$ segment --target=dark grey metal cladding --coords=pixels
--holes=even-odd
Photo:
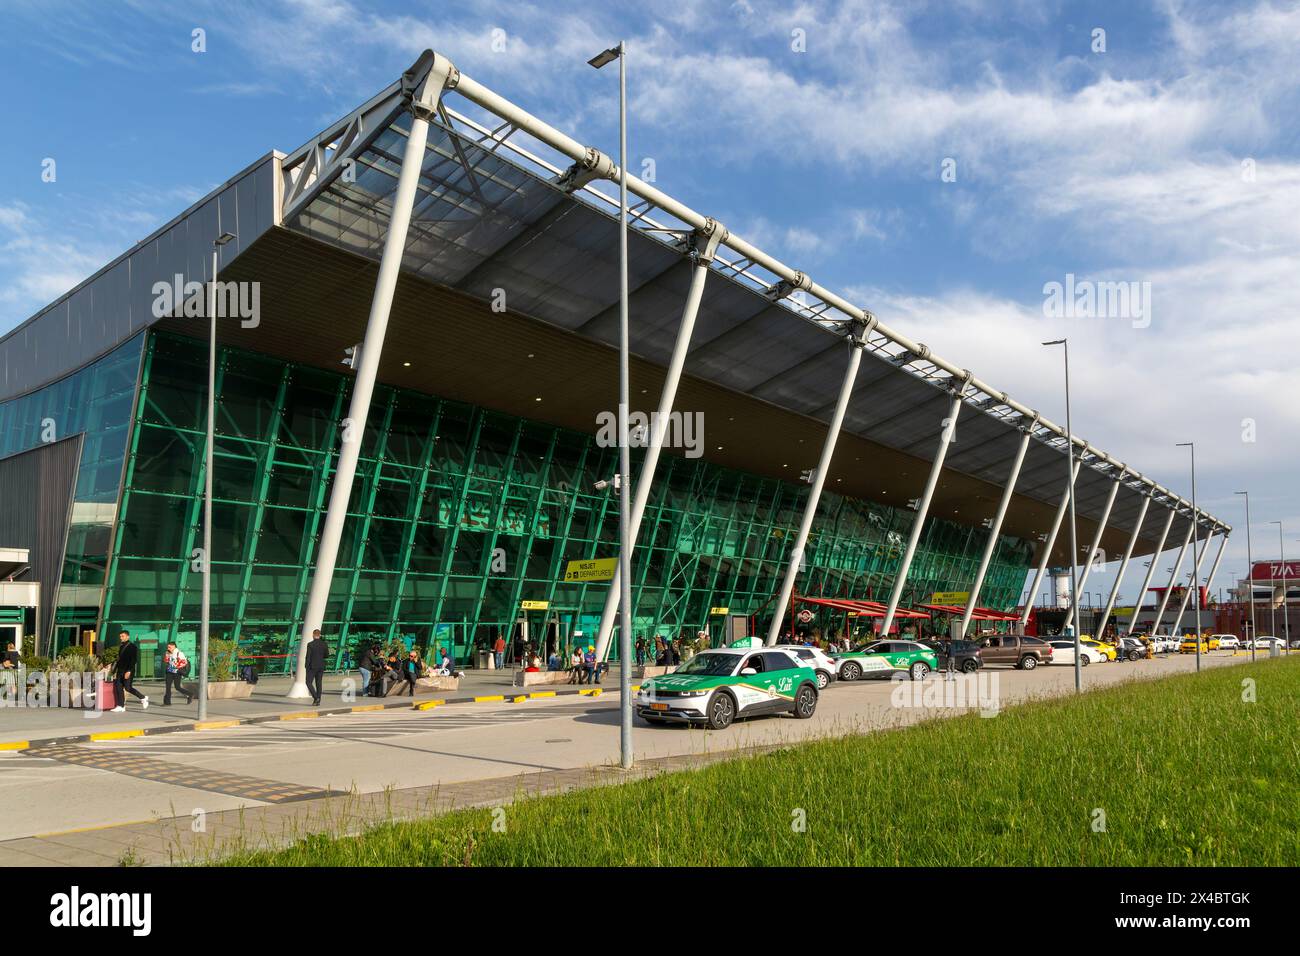
[[[187,281],[204,281],[208,274],[213,241],[223,230],[235,233],[238,239],[221,249],[222,262],[231,260],[277,222],[276,161],[269,153],[0,339],[0,403],[48,384],[102,356],[154,322],[155,282],[171,282],[178,273]]]
[[[1,459],[0,468],[0,545],[28,549],[33,574],[30,579],[40,583],[39,633],[41,646],[49,646],[57,588],[62,576],[64,554],[82,450],[83,434],[79,434]]]

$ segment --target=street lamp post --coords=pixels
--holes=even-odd
[[[622,768],[629,769],[633,766],[631,683],[630,664],[632,653],[631,559],[630,524],[631,489],[628,423],[630,398],[629,367],[629,309],[627,161],[626,45],[621,41],[617,46],[604,50],[587,62],[597,70],[617,59],[619,66],[619,135],[620,145],[619,168],[620,216],[619,272],[620,290],[619,395],[619,509],[620,635],[619,640],[620,674],[620,751]]]
[[[209,323],[209,353],[205,465],[204,510],[202,556],[202,575],[198,683],[198,720],[203,721],[207,718],[208,662],[210,631],[212,504],[213,490],[216,350],[217,320],[216,314],[218,257],[220,248],[236,238],[233,233],[223,232],[213,243],[211,279],[207,304]]]
[[[1192,566],[1193,570],[1191,580],[1192,596],[1195,606],[1196,636],[1196,665],[1197,671],[1201,671],[1201,636],[1202,632],[1201,613],[1201,594],[1198,580],[1196,576],[1200,566],[1197,554],[1197,536],[1194,530],[1192,538],[1193,555]],[[1191,486],[1193,517],[1194,524],[1198,521],[1199,513],[1196,503],[1195,453],[1194,442],[1176,443],[1176,447],[1188,447],[1191,455]]]
[[[1279,529],[1279,559],[1281,571],[1282,589],[1282,606],[1284,621],[1284,654],[1289,655],[1290,644],[1289,629],[1289,617],[1287,571],[1287,566],[1284,546],[1283,523],[1279,520],[1269,522],[1277,525]]]
[[[1252,663],[1256,658],[1256,646],[1255,637],[1258,631],[1258,624],[1255,613],[1253,566],[1251,539],[1249,498],[1248,491],[1238,491],[1233,494],[1245,496],[1246,520],[1246,542],[1247,546],[1249,606],[1248,619],[1251,623],[1249,630]]]
[[[1073,440],[1071,422],[1069,374],[1068,338],[1041,343],[1045,346],[1063,345],[1064,354],[1064,383],[1065,391],[1068,493],[1070,521],[1070,557],[1071,613],[1074,644],[1074,675],[1076,692],[1081,692],[1081,653],[1076,564],[1078,557],[1074,472]]]

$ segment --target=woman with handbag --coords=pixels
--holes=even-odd
[[[170,706],[173,686],[181,693],[185,695],[187,705],[192,702],[192,697],[185,689],[182,682],[188,675],[190,663],[185,654],[179,649],[174,641],[168,641],[163,659],[165,674],[165,689],[163,705]]]

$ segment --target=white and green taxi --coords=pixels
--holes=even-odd
[[[800,719],[812,718],[817,705],[818,693],[815,672],[787,651],[777,648],[733,647],[706,651],[695,656],[673,673],[642,681],[634,702],[635,712],[648,723],[657,724],[671,722],[704,724],[713,729],[725,729],[737,718],[787,712]]]
[[[839,653],[833,656],[837,665],[837,679],[844,681],[854,681],[866,676],[890,675],[903,671],[913,680],[923,680],[930,672],[938,669],[937,656],[933,649],[914,641],[898,640],[882,640],[860,646],[851,651]]]

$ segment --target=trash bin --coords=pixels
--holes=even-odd
[[[1269,657],[1278,657],[1282,654],[1279,645],[1271,642],[1269,646]]]
[[[490,667],[489,661],[490,655],[488,651],[484,648],[479,648],[477,651],[476,665],[478,669],[486,669]]]

